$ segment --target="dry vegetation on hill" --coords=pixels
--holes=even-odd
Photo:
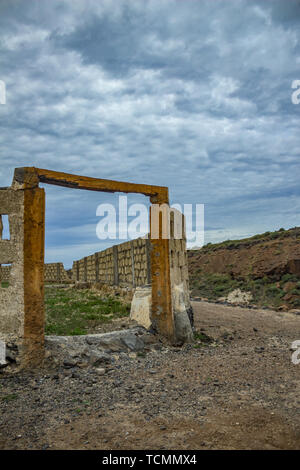
[[[254,304],[260,306],[285,309],[300,309],[300,227],[287,230],[281,229],[275,232],[267,232],[250,238],[239,240],[230,240],[216,244],[208,244],[199,250],[190,250],[188,253],[190,284],[193,296],[203,297],[213,301],[226,296],[237,287],[243,291],[251,292]]]

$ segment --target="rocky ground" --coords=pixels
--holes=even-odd
[[[300,339],[300,317],[296,314],[227,306],[204,302],[193,302],[195,325],[198,331],[196,343],[183,347],[170,347],[142,331],[132,333],[139,339],[125,342],[119,339],[111,349],[97,353],[108,355],[97,359],[89,347],[96,353],[97,345],[86,343],[77,356],[69,346],[63,347],[63,340],[48,347],[46,367],[36,373],[0,374],[0,449],[235,449],[300,449],[300,366],[291,362],[291,342]],[[206,343],[207,336],[213,339]],[[58,352],[55,360],[55,347]]]

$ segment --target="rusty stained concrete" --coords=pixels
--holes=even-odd
[[[44,256],[45,234],[45,193],[43,189],[38,188],[24,190],[24,365],[38,365],[42,360],[44,356],[44,330],[45,322],[44,299]]]

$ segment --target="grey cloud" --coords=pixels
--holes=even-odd
[[[0,106],[0,185],[10,184],[13,167],[30,165],[113,179],[169,185],[172,203],[206,203],[206,225],[218,228],[208,231],[213,237],[233,236],[258,231],[292,225],[299,214],[299,193],[296,189],[298,184],[300,147],[298,106],[291,104],[291,81],[299,78],[299,18],[296,2],[284,12],[287,2],[211,1],[188,2],[168,0],[164,1],[88,2],[34,2],[30,0],[25,3],[16,1],[0,2],[0,76],[7,84],[7,106]],[[47,243],[53,257],[55,244],[60,256],[68,241],[72,245],[94,246],[94,240],[65,230],[78,220],[83,227],[95,223],[96,196],[83,192],[61,193],[55,188],[47,187]],[[110,196],[100,196],[99,200],[115,200]],[[293,201],[294,213],[289,207],[289,200]],[[258,214],[253,223],[254,210]]]

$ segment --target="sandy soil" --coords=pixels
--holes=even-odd
[[[300,365],[294,365],[291,361],[291,342],[300,339],[300,316],[293,314],[226,306],[203,302],[193,302],[196,328],[201,329],[216,341],[208,345],[196,345],[179,348],[162,346],[162,350],[150,352],[143,358],[135,354],[116,356],[116,362],[100,377],[94,369],[40,370],[34,374],[0,375],[0,449],[229,449],[300,449]]]

